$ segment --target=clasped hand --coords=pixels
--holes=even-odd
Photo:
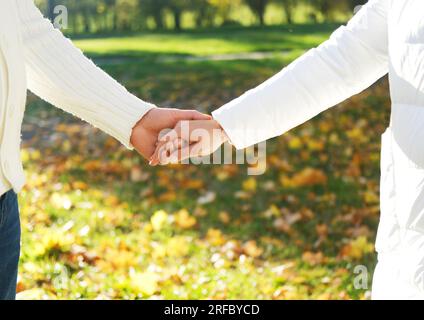
[[[139,121],[133,129],[131,137],[131,142],[135,149],[144,157],[150,160],[151,166],[179,163],[190,158],[207,156],[213,153],[224,143],[228,141],[228,137],[217,121],[213,120],[212,117],[193,110],[184,110],[157,108],[150,111]]]

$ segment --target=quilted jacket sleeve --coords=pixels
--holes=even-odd
[[[318,47],[309,51],[273,77],[259,86],[217,110],[213,114],[214,118],[221,124],[235,146],[240,149],[282,134],[312,118],[323,111],[364,90],[388,72],[388,39],[387,16],[389,8],[389,0],[370,0],[351,20],[347,25],[341,27],[333,33],[330,39]]]

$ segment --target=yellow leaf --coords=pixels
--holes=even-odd
[[[228,224],[230,222],[231,218],[228,212],[224,211],[223,211],[219,213],[219,220],[224,224]]]
[[[319,185],[325,185],[328,179],[324,172],[321,170],[310,168],[306,168],[299,173],[295,174],[291,179],[284,176],[281,178],[281,182],[284,187],[290,187],[292,188]]]
[[[159,196],[159,200],[162,202],[168,202],[175,201],[177,198],[177,196],[175,192],[174,191],[170,191],[165,193],[164,193]]]
[[[167,252],[168,256],[175,257],[183,257],[189,254],[189,244],[186,238],[184,237],[174,237],[169,240],[167,247]]]
[[[307,143],[308,149],[311,151],[322,151],[325,147],[325,145],[323,141],[321,141],[309,139]]]
[[[221,231],[217,229],[209,229],[206,236],[207,241],[212,245],[216,246],[220,246],[224,244],[225,243],[225,239]]]
[[[68,196],[59,194],[60,193],[53,193],[51,197],[50,198],[50,202],[55,208],[59,209],[63,209],[67,210],[71,209],[72,205],[72,201],[71,200]]]
[[[297,150],[301,149],[303,145],[302,140],[298,137],[293,137],[289,142],[288,144],[289,148],[293,150]]]
[[[243,245],[243,249],[246,255],[251,257],[256,258],[260,257],[263,253],[263,248],[262,250],[259,246],[258,248],[256,241],[252,240],[247,242]]]
[[[116,196],[112,195],[109,196],[105,198],[104,202],[107,207],[111,207],[116,206],[119,204],[119,200]]]
[[[378,195],[373,191],[371,190],[366,190],[364,194],[364,199],[367,204],[372,204],[379,203],[380,200]]]
[[[255,192],[257,188],[257,180],[252,177],[243,182],[243,190],[249,192]]]
[[[303,253],[302,258],[303,261],[313,266],[320,264],[322,264],[324,261],[324,256],[322,252],[319,252],[315,253],[307,251]]]
[[[75,181],[77,182],[73,182],[72,185],[73,188],[79,190],[87,190],[88,188],[88,187],[87,183],[80,181]]]
[[[175,221],[177,226],[183,229],[189,229],[195,226],[197,222],[196,218],[190,215],[190,213],[185,209],[181,209],[183,210],[178,211],[176,215],[175,216]]]
[[[168,214],[163,210],[159,210],[154,213],[150,220],[152,227],[154,231],[160,231],[165,225],[168,221]]]
[[[368,253],[372,253],[374,250],[374,245],[371,243],[369,243],[366,237],[362,236],[352,241],[348,244],[343,247],[340,254],[343,258],[360,259],[366,254]]]
[[[137,293],[140,293],[144,295],[142,296],[151,296],[156,292],[157,292],[159,288],[158,285],[158,276],[155,274],[151,272],[146,272],[144,273],[135,273],[130,276],[130,285],[133,290]]]

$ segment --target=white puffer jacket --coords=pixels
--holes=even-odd
[[[129,93],[120,85],[86,58],[80,51],[45,19],[34,4],[33,0],[0,0],[0,195],[12,187],[18,193],[25,181],[20,156],[20,143],[21,127],[25,106],[27,88],[54,105],[80,117],[113,136],[130,148],[129,141],[133,126],[154,106],[144,102]]]
[[[382,137],[381,184],[381,221],[378,233],[376,247],[379,254],[379,262],[374,276],[373,299],[424,299],[424,0],[370,0],[347,25],[338,29],[327,42],[307,53],[265,83],[214,112],[214,117],[221,123],[232,141],[239,149],[284,133],[332,106],[363,90],[387,73],[390,78],[392,105],[391,125]]]

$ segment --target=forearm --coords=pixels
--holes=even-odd
[[[155,106],[139,99],[130,93],[122,86],[98,67],[57,30],[53,28],[52,24],[42,16],[31,0],[19,0],[19,6],[23,41],[25,46],[25,58],[28,82],[28,86],[31,91],[50,103],[85,120],[121,141],[126,147],[131,147],[130,140],[133,128],[140,119]]]
[[[315,49],[311,50],[272,78],[239,98],[229,103],[213,113],[214,118],[221,124],[231,140],[237,148],[243,148],[282,134],[310,119],[320,113],[368,87],[388,71],[387,58],[387,23],[385,13],[386,0],[375,0],[366,5],[352,20],[348,25],[337,30],[328,41]]]

